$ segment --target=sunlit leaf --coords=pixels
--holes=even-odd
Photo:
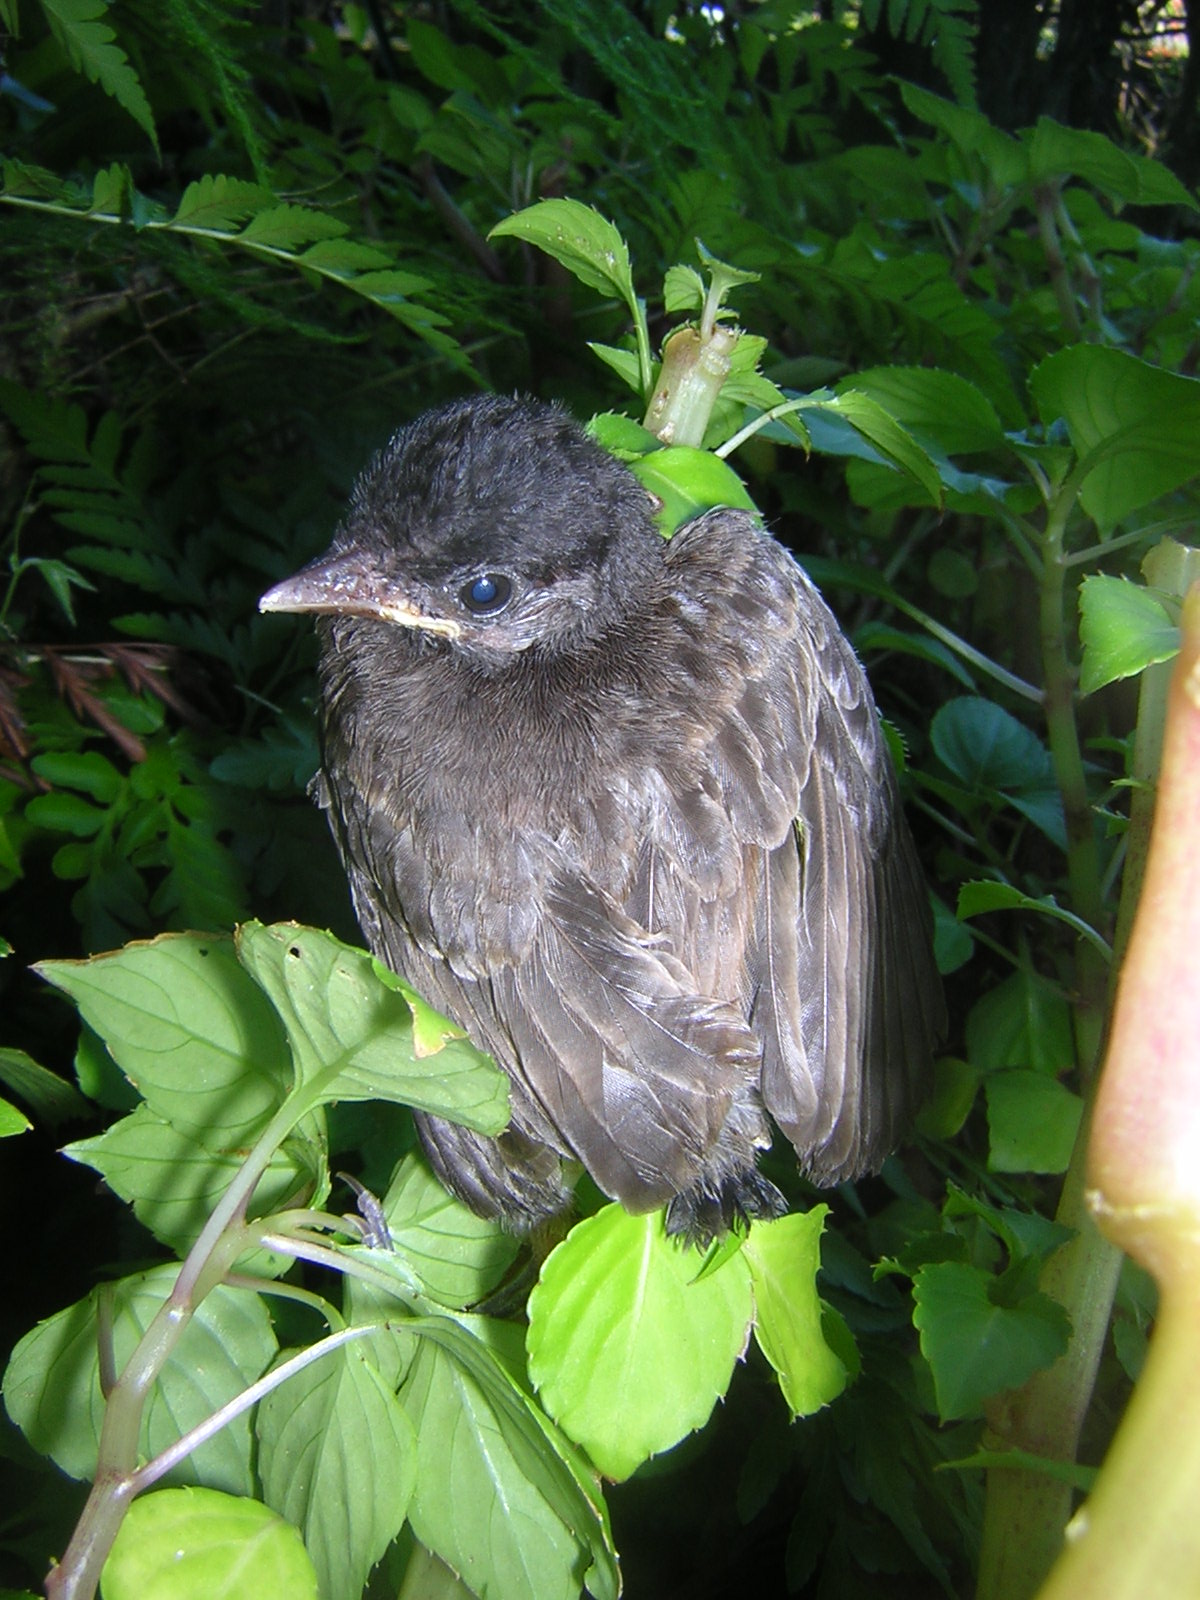
[[[648,1457],[663,1451],[706,1422],[717,1400],[724,1394],[746,1343],[753,1311],[748,1265],[739,1255],[727,1261],[718,1271],[698,1277],[700,1257],[666,1236],[661,1212],[635,1218],[614,1204],[577,1225],[544,1263],[540,1279],[529,1301],[529,1372],[547,1409],[569,1436],[580,1442],[607,1477],[625,1478]]]

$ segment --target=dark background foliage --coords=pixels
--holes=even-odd
[[[0,929],[13,951],[0,965],[5,1060],[25,1051],[91,1095],[5,1144],[0,1168],[8,1230],[0,1344],[156,1246],[86,1172],[53,1152],[121,1107],[123,1089],[70,1012],[27,971],[33,960],[84,955],[161,931],[291,917],[355,938],[344,885],[305,785],[316,764],[310,630],[255,611],[258,594],[326,544],[356,471],[396,426],[429,404],[477,386],[563,398],[581,416],[627,404],[621,379],[586,349],[625,340],[627,316],[538,251],[487,234],[516,208],[559,195],[589,202],[623,233],[659,338],[663,271],[705,247],[759,277],[735,297],[741,325],[768,340],[764,371],[788,390],[810,390],[881,365],[936,368],[973,382],[1010,436],[1030,437],[1029,371],[1063,344],[1101,342],[1188,375],[1197,365],[1196,219],[1173,191],[1114,167],[1121,149],[1195,179],[1197,89],[1190,3],[932,0],[702,5],[578,0],[412,5],[133,0],[104,14],[80,0],[2,0],[0,274]],[[1037,1220],[1053,1214],[1060,1164],[995,1166],[996,1128],[967,1094],[957,1150],[929,1141],[883,1179],[835,1202],[844,1230],[826,1252],[826,1289],[869,1353],[862,1378],[829,1413],[789,1429],[767,1375],[750,1362],[712,1427],[610,1496],[630,1596],[802,1592],[847,1597],[965,1592],[978,1538],[978,1482],[931,1468],[974,1448],[975,1418],[938,1425],[927,1374],[912,1359],[908,1293],[867,1265],[940,1233],[945,1181]],[[1033,894],[1065,891],[1062,826],[1035,711],[1001,687],[995,701],[1037,733],[1006,785],[948,769],[929,732],[937,709],[988,684],[889,607],[892,589],[1020,680],[1042,681],[1036,572],[969,484],[948,510],[881,490],[856,451],[824,438],[807,458],[763,436],[736,457],[771,525],[823,579],[908,750],[907,796],[933,885],[950,905],[962,880],[996,869]],[[1039,1061],[1071,1028],[1072,934],[1060,924],[1000,917],[945,933],[953,1054],[967,1074]],[[33,1584],[70,1523],[61,1486],[8,1429],[1,1462],[0,1575]],[[1082,710],[1091,798],[1118,812],[1134,700],[1120,686]],[[1094,1460],[1122,1402],[1145,1305],[1135,1285],[1124,1299],[1087,1443]],[[1044,118],[1111,142],[1078,145],[1048,178],[1005,167],[1003,137]],[[370,1180],[396,1152],[348,1116],[339,1133]],[[987,999],[1026,1054],[986,1062],[979,1008]],[[959,464],[1016,481],[1012,461],[965,444]],[[998,1236],[981,1226],[967,1241],[972,1261],[995,1264]],[[1118,868],[1108,850],[1099,913],[1110,922]],[[1137,570],[1136,542],[1106,570]],[[936,115],[898,79],[938,95]]]

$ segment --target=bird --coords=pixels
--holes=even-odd
[[[944,1017],[928,895],[865,670],[813,582],[754,513],[718,506],[664,538],[643,484],[556,403],[491,393],[442,404],[400,429],[361,473],[329,550],[261,597],[262,611],[314,613],[319,638],[320,765],[312,793],[327,813],[363,936],[373,953],[488,1052],[509,1078],[510,1122],[496,1138],[417,1111],[418,1134],[436,1175],[472,1210],[524,1234],[569,1211],[580,1171],[634,1215],[666,1207],[666,1231],[699,1245],[788,1206],[757,1164],[776,1126],[793,1144],[802,1174],[823,1188],[879,1170],[926,1093]]]

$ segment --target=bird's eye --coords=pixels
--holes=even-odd
[[[464,585],[458,594],[462,604],[474,615],[483,616],[497,613],[507,605],[512,595],[511,581],[503,574],[483,573]]]

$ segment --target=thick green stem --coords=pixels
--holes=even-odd
[[[1038,1597],[1044,1600],[1192,1600],[1200,1571],[1200,1520],[1196,1514],[1195,1493],[1200,1477],[1200,1429],[1195,1425],[1196,1363],[1200,1340],[1200,1297],[1165,1289],[1146,1364],[1095,1489],[1068,1532],[1065,1553]]]
[[[1073,1329],[1068,1349],[1058,1362],[997,1402],[988,1413],[989,1448],[1020,1450],[1067,1464],[1074,1461],[1103,1348],[1122,1255],[1097,1229],[1085,1204],[1089,1111],[1083,1120],[1063,1186],[1056,1219],[1073,1230],[1073,1238],[1050,1258],[1042,1274],[1041,1289],[1068,1310]],[[1064,526],[1078,485],[1072,476],[1051,504],[1044,537],[1039,619],[1048,740],[1064,808],[1071,910],[1099,931],[1105,922],[1102,875],[1095,820],[1088,794],[1075,714],[1075,680],[1066,645]],[[977,1600],[1025,1600],[1037,1590],[1059,1553],[1071,1506],[1071,1488],[1048,1476],[1018,1468],[996,1467],[989,1472]],[[1091,1088],[1100,1056],[1108,998],[1109,973],[1102,954],[1090,941],[1079,939],[1075,953],[1075,1030],[1077,1057],[1085,1085]],[[1126,873],[1122,894],[1136,899],[1139,886],[1135,873]]]

